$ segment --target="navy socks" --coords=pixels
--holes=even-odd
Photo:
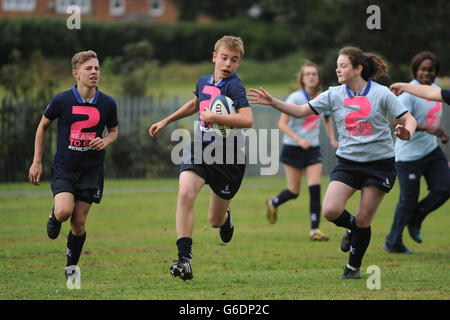
[[[69,233],[67,243],[67,266],[72,265],[77,265],[79,260],[84,243],[86,239],[86,232],[81,236],[74,236],[70,230]]]
[[[272,204],[275,208],[276,207],[288,201],[289,200],[294,199],[298,197],[298,194],[295,194],[291,192],[287,189],[282,190],[279,195],[272,200]]]
[[[344,209],[344,211],[336,220],[332,221],[330,221],[336,225],[336,226],[346,228],[352,230],[356,227],[355,221],[355,217],[350,214],[349,212]]]
[[[360,268],[362,261],[364,255],[369,245],[371,237],[371,227],[361,228],[357,227],[355,222],[356,218],[349,213],[349,212],[345,210],[336,220],[332,221],[336,226],[345,228],[351,230],[352,234],[352,237],[350,249],[350,254],[348,264],[355,268]]]
[[[363,228],[355,227],[352,231],[353,234],[350,249],[350,254],[348,264],[355,268],[360,268],[362,261],[364,255],[369,245],[371,237],[371,227]]]
[[[192,257],[192,239],[187,237],[182,237],[177,240],[176,243],[178,250],[178,257],[180,261],[183,257],[186,258],[191,259]]]
[[[320,185],[314,185],[309,187],[310,199],[310,207],[311,225],[311,229],[315,229],[319,228],[321,211],[321,202],[320,189]]]

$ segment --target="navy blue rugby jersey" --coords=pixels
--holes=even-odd
[[[91,102],[85,102],[75,87],[70,90],[65,91],[53,97],[50,103],[44,112],[44,116],[52,121],[58,118],[57,141],[57,149],[54,159],[54,165],[62,167],[67,169],[78,170],[102,165],[105,157],[105,150],[97,151],[92,149],[89,145],[89,141],[97,137],[102,137],[105,128],[112,128],[118,125],[117,114],[117,107],[114,99],[98,90]]]
[[[199,102],[199,118],[201,122],[200,131],[207,131],[212,129],[211,125],[208,126],[204,123],[202,115],[205,109],[209,108],[211,101],[219,95],[225,95],[232,99],[235,107],[237,109],[250,106],[248,99],[247,101],[246,90],[236,72],[231,76],[221,80],[217,83],[214,83],[214,74],[201,77],[197,83],[194,93],[198,98]]]

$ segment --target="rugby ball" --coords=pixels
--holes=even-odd
[[[234,106],[233,100],[227,96],[223,95],[220,95],[215,98],[212,101],[209,108],[211,112],[218,114],[235,114],[236,110]],[[218,123],[212,123],[213,129],[220,135],[225,138],[231,134],[235,134],[236,129],[232,127]]]

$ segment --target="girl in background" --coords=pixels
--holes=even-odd
[[[277,219],[277,208],[282,204],[292,199],[296,199],[300,193],[300,189],[302,173],[305,172],[310,196],[310,213],[311,223],[310,240],[326,241],[330,238],[319,230],[321,207],[321,192],[320,187],[322,171],[322,159],[319,142],[320,124],[320,116],[313,114],[305,118],[295,118],[283,113],[280,118],[278,125],[280,129],[284,133],[283,144],[280,160],[284,165],[287,184],[287,188],[283,190],[274,198],[267,199],[267,217],[270,223],[274,224]],[[297,78],[300,89],[290,94],[286,101],[294,104],[301,105],[315,98],[322,91],[319,67],[310,61],[306,61],[301,68]],[[339,145],[335,139],[334,131],[329,113],[325,113],[323,119],[325,125],[325,129],[329,137],[331,145],[335,148]]]

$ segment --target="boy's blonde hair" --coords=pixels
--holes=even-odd
[[[84,51],[76,53],[72,58],[71,62],[72,64],[72,69],[77,69],[79,65],[93,58],[98,59],[97,56],[97,55],[94,51],[90,50],[86,51]]]
[[[240,54],[240,58],[242,58],[244,54],[244,45],[242,39],[239,37],[229,35],[225,35],[227,36],[224,36],[216,42],[214,49],[217,52],[220,47],[221,46],[225,46],[230,49],[238,51]]]

